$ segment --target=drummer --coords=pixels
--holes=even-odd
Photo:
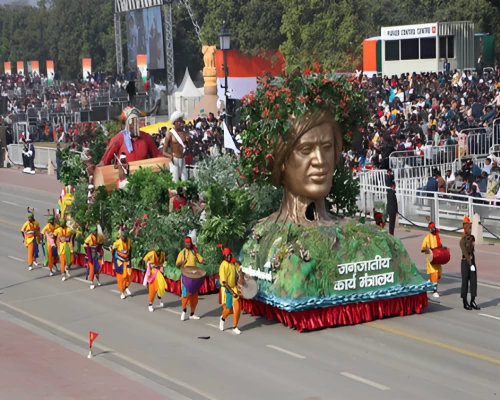
[[[435,249],[443,247],[440,239],[439,231],[436,227],[434,222],[430,222],[428,226],[430,231],[424,239],[422,245],[422,253],[431,253]],[[442,266],[438,264],[433,263],[427,259],[426,261],[427,269],[427,274],[429,274],[431,282],[436,283],[436,287],[433,293],[433,298],[439,298],[439,294],[437,288],[438,281],[441,279],[442,273]]]
[[[167,285],[163,275],[164,271],[163,265],[166,259],[166,253],[161,251],[159,245],[155,244],[154,249],[147,253],[143,260],[146,262],[147,268],[144,278],[143,285],[148,286],[149,298],[149,305],[148,309],[150,313],[154,311],[153,305],[155,294],[160,302],[159,307],[162,308],[164,307],[162,300]]]
[[[184,241],[185,248],[179,252],[176,261],[176,266],[181,269],[187,267],[196,267],[196,262],[206,265],[206,262],[198,252],[197,248],[193,243],[191,237],[187,236]],[[191,309],[191,313],[189,319],[196,320],[201,319],[195,315],[196,307],[198,303],[198,292],[194,293],[188,293],[186,287],[182,284],[182,308],[181,321],[186,320],[187,306],[190,305]]]
[[[242,283],[243,277],[242,273],[239,274],[239,281],[237,284],[237,278],[238,274],[241,270],[241,266],[239,264],[234,258],[229,248],[224,248],[222,252],[224,259],[221,264],[219,270],[219,279],[221,283],[221,301],[223,310],[219,325],[220,330],[224,332],[224,326],[225,320],[232,312],[233,316],[233,324],[232,333],[239,334],[242,332],[237,327],[241,313],[241,309],[239,300],[239,296],[241,296],[238,285]]]

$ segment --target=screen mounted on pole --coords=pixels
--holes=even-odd
[[[136,10],[153,7],[160,6],[167,4],[169,0],[115,0],[115,13],[124,13]]]

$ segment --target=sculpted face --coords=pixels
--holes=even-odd
[[[283,184],[289,191],[295,195],[304,197],[313,200],[319,200],[325,198],[329,193],[332,183],[333,174],[335,170],[335,147],[334,132],[333,127],[329,124],[325,123],[313,128],[301,136],[285,163],[284,180]]]
[[[127,122],[127,129],[132,137],[137,137],[139,134],[139,126],[140,126],[139,122],[139,118],[135,117],[131,117]]]

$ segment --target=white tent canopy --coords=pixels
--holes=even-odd
[[[174,93],[175,97],[193,98],[199,98],[204,95],[197,89],[192,80],[189,73],[188,68],[187,68],[182,82],[178,89]]]
[[[203,98],[204,94],[197,89],[193,82],[189,73],[188,68],[187,68],[182,82],[178,89],[173,93],[175,103],[175,107],[177,111],[181,111],[186,115],[188,115],[194,110],[201,99]]]

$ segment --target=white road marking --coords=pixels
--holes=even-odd
[[[25,260],[20,259],[16,257],[10,256],[7,257],[16,261],[23,262],[25,262]]]
[[[343,376],[357,381],[373,387],[378,389],[384,391],[390,390],[390,388],[386,386],[377,383],[363,378],[353,374],[346,372],[342,372],[341,375]]]
[[[76,277],[72,279],[85,283],[90,284],[90,281],[87,280],[82,278]]]
[[[305,359],[306,357],[299,354],[295,353],[289,351],[276,346],[270,345],[266,345],[266,347],[279,351],[294,357],[300,359]]]
[[[178,311],[172,309],[166,308],[165,309],[166,311],[177,315],[181,315],[182,313]]]
[[[19,206],[19,204],[7,201],[2,201],[3,203],[16,206]]]
[[[493,316],[486,314],[479,313],[478,315],[493,319],[498,320],[500,321],[500,317]]]
[[[111,289],[113,290],[109,290],[114,293],[120,294],[122,293],[117,290]]]
[[[209,400],[217,400],[214,396],[208,393],[202,391],[181,380],[162,372],[155,368],[152,368],[123,354],[119,353],[101,344],[92,346],[106,352],[112,352],[113,355],[150,373],[166,380],[172,382]],[[86,346],[88,346],[88,336],[79,335],[54,323],[27,312],[19,308],[4,302],[0,301],[0,305],[6,307],[26,316],[31,319],[53,328],[80,341]]]
[[[207,323],[206,325],[214,328],[219,329],[219,326],[213,324],[209,324]]]

